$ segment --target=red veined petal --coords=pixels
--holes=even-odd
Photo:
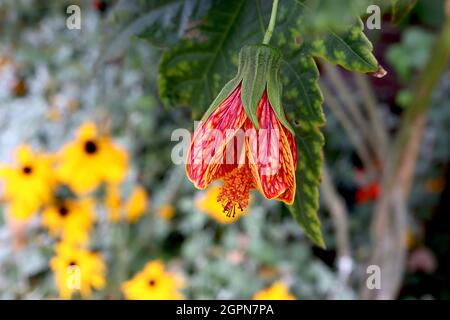
[[[295,174],[296,166],[296,162],[294,162],[292,156],[292,152],[288,145],[282,142],[282,146],[281,151],[282,155],[281,157],[283,160],[282,166],[284,170],[281,171],[281,173],[287,186],[286,190],[278,198],[278,200],[282,201],[288,204],[292,204],[295,200],[296,184],[296,178]],[[285,141],[288,141],[287,137]]]
[[[210,182],[219,177],[221,177],[227,172],[235,167],[233,164],[231,166],[226,164],[226,157],[224,157],[227,144],[233,139],[237,132],[242,126],[247,118],[241,101],[239,85],[211,114],[207,119],[203,119],[195,130],[191,144],[188,151],[186,166],[186,172],[188,177],[198,189],[204,189]]]
[[[289,146],[290,144],[291,152],[292,156],[294,165],[294,170],[296,170],[298,161],[298,157],[296,145],[296,141],[295,137],[290,130],[289,131],[286,127],[282,126],[283,128],[283,130],[288,140]]]
[[[233,129],[226,133],[227,141],[225,146],[221,154],[217,153],[215,157],[212,160],[210,165],[208,166],[206,174],[206,183],[207,185],[213,181],[223,178],[228,173],[239,167],[242,167],[246,162],[245,142],[246,136],[242,127],[237,130]]]
[[[294,178],[295,178],[295,172],[297,168],[298,160],[298,154],[297,152],[295,136],[288,129],[283,126],[283,129],[286,136],[289,144],[290,146],[290,151],[292,156],[294,168],[293,172]],[[293,203],[295,199],[296,185],[295,179],[294,179],[293,183],[289,184],[294,186],[291,188],[287,188],[285,192],[279,196],[279,200],[284,202],[288,204],[292,204]]]
[[[289,138],[285,131],[283,126],[274,113],[265,92],[257,108],[257,115],[259,120],[260,128],[256,136],[256,130],[249,131],[252,129],[251,121],[247,121],[245,125],[248,135],[247,143],[250,166],[255,177],[256,183],[258,187],[266,198],[271,199],[277,198],[289,204],[293,204],[295,192],[295,166],[293,157],[297,154],[292,152],[293,148],[290,139],[293,140],[293,136]]]

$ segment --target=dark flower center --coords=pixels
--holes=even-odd
[[[91,140],[89,140],[85,142],[84,149],[88,154],[93,154],[97,152],[98,151],[98,147],[95,141]]]
[[[29,175],[33,172],[33,168],[30,166],[24,166],[22,169],[23,173],[27,175]]]
[[[153,279],[152,279],[148,281],[149,286],[153,287],[154,285],[155,287],[156,281]]]
[[[75,266],[77,265],[75,261],[73,260],[69,262],[69,266],[72,266],[70,267]]]
[[[64,217],[65,216],[69,213],[69,211],[67,207],[63,206],[59,207],[59,211],[58,209],[60,215]]]

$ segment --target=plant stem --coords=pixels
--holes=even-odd
[[[403,270],[395,269],[399,265],[404,265],[404,261],[393,260],[388,258],[404,257],[405,251],[404,245],[405,223],[405,209],[413,180],[422,137],[425,129],[427,111],[431,105],[431,95],[446,69],[450,52],[450,17],[448,17],[442,28],[426,65],[419,77],[414,91],[415,95],[414,103],[406,109],[402,117],[401,125],[383,173],[383,179],[382,194],[376,204],[372,222],[372,230],[373,246],[369,264],[378,265],[383,270],[388,270],[388,274],[382,277],[381,285],[383,292],[376,290],[369,290],[365,284],[361,288],[361,299],[394,299],[398,293]],[[398,225],[393,228],[391,227],[393,222]]]
[[[352,120],[347,115],[340,101],[334,98],[327,86],[321,81],[321,89],[325,98],[327,105],[330,109],[346,133],[354,147],[356,152],[363,162],[364,168],[370,172],[374,172],[375,166],[373,162],[373,158],[370,154],[370,152],[367,146],[361,138],[360,128],[356,126]]]
[[[272,36],[275,25],[277,12],[278,4],[278,0],[274,0],[272,6],[272,8],[270,20],[263,40],[263,44],[269,44],[270,40]]]

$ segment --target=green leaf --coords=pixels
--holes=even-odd
[[[236,74],[239,50],[243,45],[261,42],[263,32],[258,17],[256,7],[256,1],[250,0],[220,0],[208,13],[204,22],[198,29],[192,32],[194,38],[185,41],[163,55],[160,66],[159,89],[162,98],[166,105],[188,106],[192,107],[194,118],[198,118],[211,103],[224,84]]]
[[[296,26],[297,30],[302,29],[305,34],[315,34],[332,30],[335,32],[345,31],[348,27],[354,24],[356,18],[366,14],[367,7],[375,1],[375,0],[317,0],[288,0],[280,1],[280,5],[283,4],[287,9],[288,7],[290,13],[295,13],[295,18],[302,23]],[[298,7],[303,11],[299,12]]]
[[[306,123],[296,127],[296,137],[299,156],[298,167],[296,175],[297,187],[296,198],[294,204],[288,208],[295,219],[304,231],[306,236],[316,245],[322,248],[326,247],[322,234],[320,226],[320,221],[317,215],[319,207],[319,194],[318,185],[319,187],[322,172],[323,158],[322,149],[324,142],[324,138],[320,130]]]
[[[435,36],[423,28],[417,27],[411,27],[406,29],[403,33],[401,42],[391,45],[386,53],[387,60],[393,67],[400,76],[401,80],[405,82],[412,77],[415,71],[422,70],[425,66],[426,62],[431,54],[432,46],[435,40]]]
[[[115,30],[105,44],[105,48],[100,58],[98,63],[121,57],[130,46],[130,42],[134,39],[139,38],[148,42],[157,47],[166,48],[178,43],[188,30],[191,23],[203,16],[208,10],[211,4],[212,0],[155,0],[135,2],[134,1],[124,2],[115,12],[115,18],[120,26],[126,25],[119,30]]]
[[[331,31],[323,35],[317,36],[311,43],[310,51],[312,55],[322,58],[336,65],[339,65],[349,70],[366,73],[375,72],[379,69],[378,63],[372,52],[373,48],[371,43],[363,33],[363,24],[361,20],[358,20],[357,25],[353,26],[346,31],[339,34]]]
[[[317,246],[324,248],[325,245],[320,228],[320,221],[317,215],[319,204],[319,188],[323,161],[322,154],[322,147],[324,143],[324,138],[319,128],[326,123],[322,108],[323,97],[318,84],[319,73],[314,59],[300,49],[294,52],[284,60],[283,76],[285,84],[284,102],[289,118],[295,120],[295,126],[298,155],[298,164],[296,178],[297,184],[295,204],[288,207],[292,215],[304,231],[306,236]]]
[[[325,123],[325,116],[323,112],[322,105],[323,99],[318,82],[319,78],[319,72],[313,57],[302,49],[298,49],[285,56],[283,63],[282,76],[284,86],[283,97],[283,101],[289,117],[293,121],[298,120],[312,124],[316,126],[323,126]]]
[[[137,9],[139,15],[132,20],[133,21],[123,32],[131,35],[135,35],[150,42],[154,45],[160,47],[166,47],[176,44],[185,34],[189,29],[189,24],[205,15],[211,5],[212,0],[154,0],[152,1],[144,1]]]
[[[288,0],[281,3],[280,10],[278,27],[275,31],[277,32],[277,45],[287,47],[284,51],[302,47],[303,51],[313,57],[317,57],[322,58],[334,64],[339,65],[351,71],[356,71],[365,73],[376,72],[379,68],[378,63],[372,52],[373,48],[371,43],[363,33],[363,22],[356,16],[353,17],[353,22],[346,27],[342,27],[337,30],[326,27],[322,29],[311,32],[312,27],[304,23],[304,17],[310,17],[315,15],[315,11],[308,6],[312,1]]]
[[[391,21],[395,23],[398,23],[402,21],[410,12],[413,9],[417,2],[417,0],[391,0]]]

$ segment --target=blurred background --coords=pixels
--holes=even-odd
[[[442,0],[409,1],[395,19],[391,11],[383,11],[381,30],[365,30],[374,46],[374,54],[388,73],[383,79],[349,72],[319,60],[320,84],[325,98],[324,107],[328,122],[323,129],[326,141],[324,149],[325,165],[321,188],[319,213],[327,249],[319,249],[309,242],[286,208],[276,201],[267,201],[255,192],[248,212],[231,221],[223,218],[222,208],[215,202],[218,190],[216,185],[204,191],[197,191],[186,178],[183,166],[171,163],[172,131],[178,128],[192,129],[193,122],[188,108],[164,108],[158,93],[158,64],[162,53],[176,41],[160,32],[189,9],[189,1],[136,1],[104,0],[66,1],[0,0],[0,299],[92,298],[97,299],[178,299],[251,299],[262,293],[265,298],[289,299],[445,299],[450,298],[450,170],[450,69],[440,73],[426,109],[412,115],[408,111],[417,99],[415,88],[418,79],[436,71],[426,69],[435,52],[433,46],[450,14],[450,2]],[[397,201],[397,214],[387,218],[378,212],[382,205],[383,185],[381,180],[385,154],[394,152],[394,140],[404,122],[415,144],[405,151],[404,166],[412,170],[413,179],[407,182],[408,198]],[[374,257],[380,262],[383,287],[375,294],[366,288],[366,267]],[[66,7],[71,4],[80,5],[82,16],[80,31],[66,28]],[[208,11],[213,1],[196,1],[196,15]],[[194,16],[185,26],[198,23]],[[405,113],[417,120],[407,122]],[[184,30],[175,31],[182,38]]]

